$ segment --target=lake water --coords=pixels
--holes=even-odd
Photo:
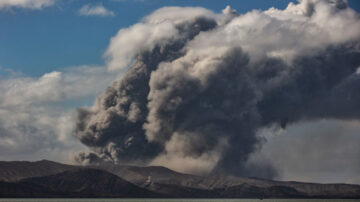
[[[352,199],[265,199],[261,200],[257,199],[0,199],[0,202],[261,202],[316,202],[359,202],[360,200]]]

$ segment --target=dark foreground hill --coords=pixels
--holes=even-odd
[[[260,179],[215,175],[205,177],[180,173],[171,170],[167,168],[158,166],[142,167],[107,164],[99,166],[73,166],[44,160],[36,162],[0,162],[0,192],[0,196],[5,197],[20,197],[24,195],[31,197],[134,197],[162,197],[201,198],[360,198],[360,185],[338,184],[326,184],[276,181]]]
[[[140,187],[134,185],[112,174],[102,170],[87,168],[81,168],[83,169],[72,170],[53,175],[33,178],[28,178],[15,182],[0,182],[0,196],[5,197],[119,197],[130,198],[139,197],[143,198],[162,197],[161,195]]]

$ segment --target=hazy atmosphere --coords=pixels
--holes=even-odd
[[[203,175],[218,173],[244,177],[254,177],[281,180],[333,183],[360,183],[360,2],[356,0],[304,0],[294,1],[282,0],[236,1],[168,0],[0,0],[0,161],[27,160],[32,161],[46,159],[66,163],[87,165],[108,162],[141,166],[160,165],[184,173]]]

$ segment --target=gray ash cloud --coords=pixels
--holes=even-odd
[[[326,118],[343,119],[359,119],[359,78],[358,69],[360,65],[360,24],[358,14],[346,6],[346,1],[311,0],[289,5],[285,10],[270,9],[266,11],[253,11],[243,15],[237,15],[229,6],[220,15],[201,8],[182,8],[174,7],[162,8],[147,17],[140,23],[119,32],[112,40],[106,54],[109,70],[127,70],[120,80],[113,82],[97,100],[93,107],[79,109],[75,133],[82,143],[91,149],[91,154],[81,153],[78,158],[78,162],[95,163],[106,161],[124,164],[151,165],[162,165],[183,172],[203,174],[211,172],[220,172],[240,176],[258,176],[272,178],[277,174],[269,163],[263,162],[248,164],[248,157],[259,149],[265,140],[255,134],[260,128],[276,124],[284,128],[290,123],[301,121]]]

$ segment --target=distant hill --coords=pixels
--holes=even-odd
[[[33,177],[45,176],[55,174],[69,170],[78,168],[78,166],[67,165],[51,161],[45,160],[33,162],[23,161],[0,161],[0,181],[10,182],[15,181],[26,178]]]
[[[25,193],[30,197],[55,196],[78,197],[161,197],[202,198],[318,198],[360,198],[360,185],[340,184],[327,184],[277,181],[251,178],[242,178],[230,176],[214,175],[205,177],[180,173],[161,166],[155,166],[143,167],[108,164],[97,166],[79,166],[67,165],[50,161],[45,160],[34,162],[0,162],[0,196],[5,197],[4,193],[8,193],[7,197],[15,197]]]

